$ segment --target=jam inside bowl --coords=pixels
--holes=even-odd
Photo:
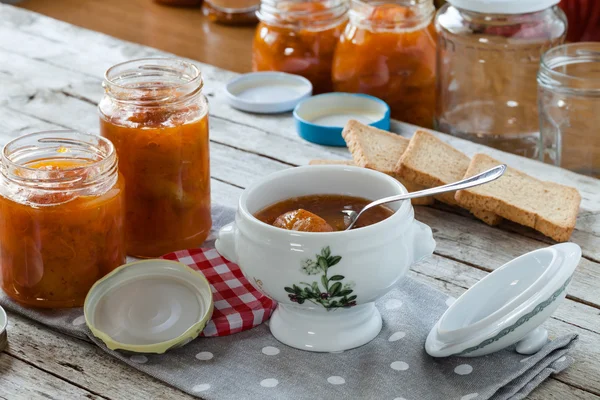
[[[298,200],[306,196],[342,197],[347,196],[369,200],[406,193],[406,189],[396,180],[380,172],[349,166],[334,165],[291,168],[271,175],[246,189],[240,198],[235,221],[221,229],[216,244],[217,250],[226,258],[238,264],[246,276],[259,290],[279,303],[270,323],[271,332],[280,341],[293,347],[311,351],[341,351],[362,345],[373,339],[381,330],[381,317],[373,302],[388,292],[406,273],[411,264],[432,253],[435,245],[430,228],[414,219],[414,211],[409,201],[390,204],[387,217],[371,224],[347,231],[339,230],[312,232],[282,228],[272,225],[271,218],[261,220],[261,213],[280,202],[289,202],[293,208]]]

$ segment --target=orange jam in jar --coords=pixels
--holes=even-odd
[[[312,0],[306,1],[282,0],[262,0],[259,11],[257,14],[260,21],[254,37],[252,59],[253,71],[280,71],[300,75],[310,80],[313,86],[313,93],[317,94],[332,91],[331,71],[334,52],[340,36],[347,21],[347,14],[348,6],[346,0]]]
[[[127,212],[126,217],[127,251],[129,255],[141,257],[155,257],[177,250],[197,247],[206,239],[211,229],[208,108],[206,98],[201,94],[202,80],[199,70],[191,63],[170,59],[143,59],[116,65],[107,71],[104,82],[105,94],[99,105],[101,134],[113,142],[120,158],[119,168],[128,183],[126,188]]]
[[[436,36],[432,20],[435,12],[432,0],[395,0],[368,2],[353,0],[349,14],[349,21],[337,47],[333,64],[333,82],[335,91],[371,94],[387,102],[391,109],[391,117],[402,121],[429,128],[433,126],[435,107]]]
[[[205,0],[202,5],[203,14],[208,17],[211,22],[227,25],[241,26],[248,25],[252,25],[257,23],[256,11],[258,11],[260,0]]]
[[[22,136],[7,144],[1,155],[0,181],[0,280],[2,288],[9,297],[26,306],[53,308],[82,306],[88,291],[97,280],[125,262],[124,209],[124,183],[118,172],[117,159],[113,145],[107,140],[98,136],[68,131],[49,131]]]

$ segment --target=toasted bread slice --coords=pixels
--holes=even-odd
[[[551,182],[541,181],[509,167],[502,177],[495,181],[469,189],[458,191],[455,196],[457,201],[465,207],[482,209],[499,215],[514,222],[533,228],[555,240],[560,242],[569,240],[575,226],[581,197],[577,189]],[[484,154],[476,154],[471,161],[465,176],[472,176],[502,163]]]
[[[353,160],[327,160],[318,159],[314,160],[310,160],[309,165],[342,165],[355,166],[355,164]]]
[[[394,168],[400,157],[408,146],[409,140],[399,135],[395,134],[366,125],[354,120],[350,120],[346,125],[342,134],[352,155],[354,162],[357,166],[376,170],[387,174],[399,180],[406,188],[411,193],[425,188],[400,178],[395,172]],[[412,205],[428,205],[433,204],[433,198],[429,197],[411,199]]]
[[[439,186],[462,180],[469,166],[470,161],[469,157],[438,138],[429,132],[419,130],[415,132],[408,147],[395,167],[396,174],[402,179],[427,187]],[[473,215],[490,225],[496,225],[501,221],[500,217],[486,211],[475,208],[469,208]],[[450,205],[458,205],[454,192],[448,192],[435,196],[435,198]]]

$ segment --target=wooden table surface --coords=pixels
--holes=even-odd
[[[101,76],[110,65],[130,59],[149,56],[165,56],[163,52],[86,30],[15,7],[0,4],[0,144],[20,134],[47,129],[68,128],[97,133],[99,129],[96,105],[101,96]],[[89,342],[62,335],[19,315],[9,313],[9,348],[0,354],[0,399],[61,399],[81,397],[99,399],[190,399],[187,395],[135,370],[113,358]],[[530,395],[530,399],[600,399],[600,181],[564,170],[440,134],[442,138],[469,155],[483,151],[539,178],[576,186],[584,199],[572,240],[582,247],[584,256],[576,272],[566,300],[545,324],[552,337],[573,332],[579,333],[579,343],[573,353],[576,363],[561,374],[551,377]],[[323,147],[305,142],[296,135],[290,114],[271,116],[250,115],[231,109],[224,101],[223,86],[237,74],[202,64],[206,85],[204,90],[210,101],[212,201],[234,206],[243,188],[256,179],[285,168],[306,164],[312,159],[346,159],[350,156],[345,148]],[[416,218],[432,227],[437,244],[436,254],[412,267],[409,275],[456,297],[491,271],[518,255],[551,244],[548,239],[528,229],[505,222],[499,227],[489,227],[457,209],[416,207]],[[393,122],[393,129],[408,138],[416,127]]]
[[[251,71],[251,48],[255,27],[230,27],[211,23],[202,14],[200,8],[189,8],[171,7],[158,4],[151,0],[24,0],[17,5],[66,22],[126,40],[145,45],[232,71],[243,73]]]

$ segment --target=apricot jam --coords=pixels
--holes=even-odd
[[[104,84],[106,93],[99,106],[101,135],[112,141],[120,158],[118,167],[128,183],[125,191],[127,211],[126,215],[127,251],[129,255],[141,257],[155,257],[177,250],[197,247],[206,239],[211,229],[208,108],[206,100],[201,94],[202,80],[196,67],[186,62],[175,60],[147,59],[120,64],[108,70]]]
[[[355,0],[349,13],[350,21],[341,37],[335,53],[332,76],[335,91],[371,94],[387,102],[391,109],[391,116],[399,120],[428,128],[432,128],[435,109],[436,36],[432,20],[435,9],[430,0],[421,0],[410,2],[403,0],[371,3]]]
[[[333,87],[331,79],[332,62],[336,46],[347,20],[346,14],[348,7],[346,2],[341,0],[285,1],[262,0],[258,16],[260,21],[254,37],[252,59],[253,71],[280,71],[300,75],[310,80],[313,86],[313,93],[317,94],[332,91]]]
[[[9,297],[26,306],[53,308],[82,306],[88,291],[97,280],[125,262],[124,216],[124,183],[117,170],[117,159],[112,145],[108,140],[95,136],[73,132],[59,131],[37,133],[21,137],[9,143],[2,154],[2,168],[0,176],[0,252],[1,287]]]

